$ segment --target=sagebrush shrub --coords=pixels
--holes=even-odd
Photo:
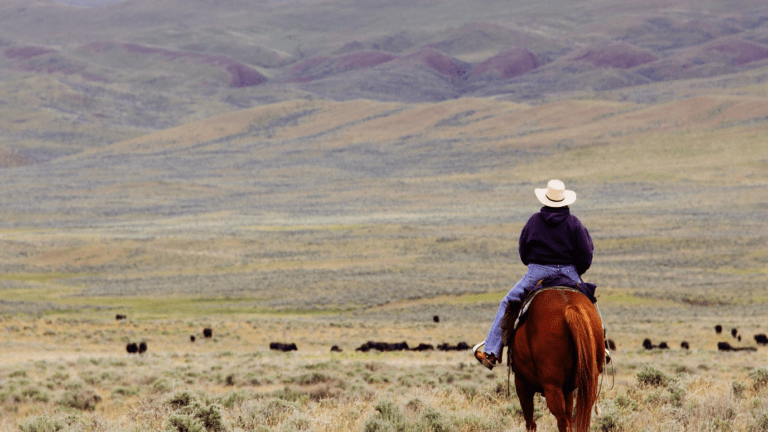
[[[225,430],[220,407],[217,405],[210,405],[206,406],[201,406],[196,409],[194,415],[195,418],[200,420],[207,431],[212,432],[221,432]]]
[[[48,416],[39,416],[32,418],[23,420],[19,425],[19,430],[22,432],[56,432],[64,430],[67,426],[63,421],[52,419]]]
[[[190,416],[186,415],[171,415],[166,422],[166,430],[173,432],[207,432],[201,421]]]
[[[737,381],[733,381],[732,384],[732,390],[735,397],[739,399],[743,397],[746,390],[747,389],[746,385]]]
[[[403,431],[406,425],[406,418],[401,408],[391,401],[386,399],[378,401],[374,407],[377,413],[368,418],[363,428],[364,432],[386,432]]]
[[[450,427],[446,423],[441,413],[432,407],[427,407],[422,414],[422,418],[421,422],[426,426],[426,430],[436,432],[446,432],[450,431]]]
[[[636,377],[637,377],[639,383],[643,385],[647,385],[656,387],[668,385],[671,381],[669,377],[661,371],[651,366],[645,366],[644,369],[637,373]]]
[[[197,399],[194,394],[188,391],[180,391],[171,396],[168,400],[168,404],[173,408],[176,409],[189,406],[194,403]]]
[[[380,400],[374,407],[382,418],[396,425],[401,424],[405,422],[405,416],[401,408],[391,401],[387,400]]]
[[[263,417],[265,423],[271,426],[277,425],[285,420],[294,412],[298,411],[297,407],[292,403],[283,399],[276,398],[269,400],[261,410],[261,417]]]
[[[380,417],[373,416],[366,420],[363,428],[363,432],[396,432],[397,430],[394,425],[384,419]]]
[[[74,408],[85,411],[94,411],[96,408],[96,404],[102,400],[100,396],[94,392],[89,390],[83,391],[68,391],[64,393],[58,403],[63,406]]]
[[[767,386],[768,386],[768,368],[764,367],[759,367],[751,372],[749,375],[752,380],[754,389],[759,390]]]

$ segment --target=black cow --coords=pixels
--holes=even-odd
[[[409,350],[409,345],[404,340],[403,342],[390,344],[389,346],[390,350],[394,351],[398,351]]]
[[[441,351],[461,351],[471,349],[471,347],[465,342],[459,342],[456,346],[452,345],[448,343],[444,343],[437,346],[437,349]]]
[[[733,328],[732,327],[731,332],[732,337],[736,338],[738,333],[738,329],[737,328]]]
[[[722,332],[722,326],[718,324],[718,325],[715,326],[715,330],[717,334],[721,334]]]
[[[341,350],[337,345],[333,345],[330,350],[332,352],[342,352],[342,348]]]
[[[190,337],[190,341],[193,342],[197,341],[196,340],[196,339],[195,335],[191,335]]]
[[[685,349],[686,350],[690,349],[689,343],[687,341],[683,341],[682,343],[681,341],[681,349]]]
[[[134,354],[138,352],[138,345],[135,343],[128,343],[126,347],[126,351],[130,354]]]
[[[203,333],[204,337],[207,338],[211,338],[212,336],[212,329],[210,328],[204,328]]]
[[[409,350],[409,346],[405,341],[398,343],[377,342],[369,341],[355,349],[356,351],[367,352],[371,350],[377,350],[382,352],[397,351]]]
[[[140,342],[138,348],[138,353],[141,354],[142,354],[147,351],[147,346],[146,342]]]
[[[410,349],[413,351],[427,351],[434,350],[434,349],[433,345],[424,343],[420,343],[417,347]]]
[[[647,350],[651,350],[657,347],[653,345],[651,340],[648,338],[647,338],[643,340],[642,346]]]
[[[438,315],[436,315],[433,317],[433,321],[436,323],[439,323],[440,321],[440,319]]]
[[[298,349],[296,344],[294,343],[290,343],[290,344],[275,342],[271,342],[270,345],[270,349],[273,350],[277,350],[285,352],[292,351],[297,351]]]
[[[669,347],[667,343],[663,341],[663,342],[660,343],[658,347],[660,349],[669,349]]]
[[[126,315],[122,314],[116,314],[116,320],[124,320],[128,317]]]
[[[768,336],[767,338],[766,334],[756,334],[753,336],[757,344],[767,345],[768,343]]]
[[[718,342],[718,350],[723,351],[757,351],[757,348],[753,347],[732,347],[729,343],[725,342]]]

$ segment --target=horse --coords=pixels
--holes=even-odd
[[[514,332],[507,336],[508,356],[508,365],[515,375],[515,387],[522,409],[527,431],[536,431],[536,423],[533,418],[535,393],[542,393],[546,399],[547,406],[556,419],[559,432],[588,432],[591,421],[591,411],[596,402],[599,376],[605,363],[604,336],[601,320],[596,308],[586,296],[577,291],[559,287],[540,289],[530,303],[525,317]],[[575,423],[572,418],[575,391],[577,390]],[[506,326],[512,327],[508,320]]]

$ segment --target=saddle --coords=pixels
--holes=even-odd
[[[565,290],[579,292],[585,295],[597,307],[596,303],[597,301],[594,295],[596,287],[594,283],[576,282],[564,276],[557,275],[555,276],[550,276],[538,281],[536,285],[530,290],[526,292],[523,301],[520,303],[515,302],[508,305],[504,318],[501,325],[503,345],[507,347],[514,332],[524,320],[527,314],[528,309],[532,301],[539,292],[547,290]]]

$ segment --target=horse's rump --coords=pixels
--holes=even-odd
[[[577,392],[576,415],[575,420],[576,430],[588,430],[591,420],[591,409],[597,398],[597,378],[601,371],[604,360],[604,351],[596,348],[602,345],[602,331],[595,335],[589,325],[590,320],[583,309],[570,305],[565,308],[565,319],[571,331],[571,335],[576,348],[577,363],[575,368],[577,372],[576,381]],[[600,336],[598,343],[596,336]]]
[[[576,413],[573,430],[587,431],[591,420],[591,410],[596,401],[598,380],[604,360],[602,323],[595,307],[585,295],[571,290],[550,290],[537,295],[532,301],[526,318],[515,331],[510,334],[507,340],[509,348],[508,359],[517,379],[521,379],[530,390],[543,393],[546,388],[567,396],[576,390]],[[508,328],[513,324],[506,322]]]

